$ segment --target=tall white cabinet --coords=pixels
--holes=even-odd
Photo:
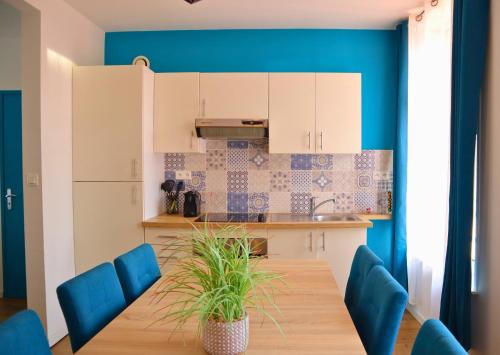
[[[80,273],[103,262],[112,260],[119,255],[144,242],[144,233],[141,223],[143,219],[152,217],[161,213],[162,207],[161,196],[159,187],[162,180],[162,156],[153,152],[153,105],[154,75],[149,69],[139,66],[97,66],[95,67],[75,67],[73,74],[73,178],[75,258],[76,272]]]

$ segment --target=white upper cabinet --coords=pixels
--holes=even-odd
[[[73,177],[74,181],[142,181],[142,136],[144,100],[143,94],[144,76],[153,74],[147,69],[139,66],[99,66],[95,67],[75,67],[73,74]]]
[[[219,118],[263,119],[268,118],[268,106],[269,100],[268,85],[269,73],[200,73],[200,117],[207,118]]]
[[[154,111],[154,150],[161,153],[176,152],[180,153],[199,152],[204,152],[204,141],[196,137],[195,126],[195,120],[199,115],[199,73],[162,73],[160,74],[155,74]]]
[[[316,153],[360,153],[361,149],[361,73],[316,73]]]
[[[315,73],[269,73],[269,94],[270,98],[269,107],[269,123],[270,127],[269,148],[269,153],[315,153],[315,148]]]

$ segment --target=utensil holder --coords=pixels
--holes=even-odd
[[[179,212],[179,204],[178,197],[177,197],[174,195],[167,195],[166,198],[166,210],[167,214],[171,215],[174,214],[178,214]]]

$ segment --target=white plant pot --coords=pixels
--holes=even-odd
[[[229,323],[213,321],[208,321],[202,332],[202,340],[204,349],[211,355],[234,355],[244,353],[247,348],[249,340],[249,316],[247,315],[244,319],[235,322]]]

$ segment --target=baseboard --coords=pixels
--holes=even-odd
[[[426,320],[426,319],[417,309],[414,305],[408,304],[407,307],[407,309],[420,324],[423,324]]]

